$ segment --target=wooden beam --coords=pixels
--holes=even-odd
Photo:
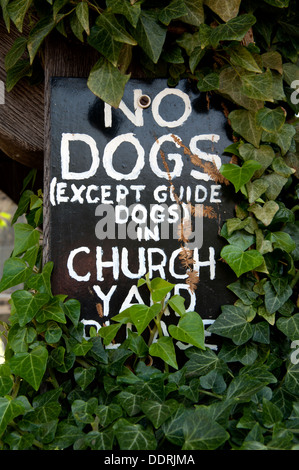
[[[0,150],[11,158],[28,167],[42,169],[43,165],[44,123],[44,87],[43,83],[37,86],[31,86],[24,78],[14,87],[12,91],[5,93],[0,102],[5,104],[0,104]],[[4,64],[5,56],[11,47],[17,37],[21,35],[12,24],[11,29],[11,33],[7,32],[4,22],[0,19],[0,81],[5,84],[6,78],[6,72]],[[28,33],[28,28],[25,24],[23,35],[26,37]]]

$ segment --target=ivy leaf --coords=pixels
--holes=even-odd
[[[23,37],[19,37],[14,41],[13,45],[6,55],[5,58],[5,67],[6,71],[7,71],[15,65],[22,56],[26,49],[27,41],[27,39]]]
[[[126,19],[130,22],[133,27],[136,27],[138,20],[140,15],[141,9],[140,3],[132,3],[128,0],[106,0],[107,7],[112,9],[113,13],[120,14],[121,14],[126,17]]]
[[[80,387],[84,391],[94,379],[96,373],[96,369],[97,368],[93,367],[86,368],[80,367],[74,369],[74,378],[76,382]]]
[[[247,160],[241,167],[235,164],[226,164],[222,165],[220,169],[220,173],[234,185],[236,193],[238,192],[243,185],[249,182],[253,175],[257,170],[261,168],[261,164],[256,161],[252,160]]]
[[[253,291],[254,282],[248,279],[243,279],[243,278],[239,280],[227,286],[227,287],[239,297],[245,305],[252,305],[258,296],[258,294]]]
[[[16,211],[12,219],[12,220],[11,224],[14,225],[16,221],[17,221],[19,217],[26,213],[31,200],[31,198],[34,194],[33,191],[29,190],[25,190],[22,194],[20,198],[18,206]]]
[[[124,44],[136,45],[136,42],[119,23],[111,11],[107,10],[98,17],[95,24],[91,29],[88,39],[88,43],[103,55],[112,65],[117,66],[120,52]]]
[[[147,400],[141,403],[141,408],[147,417],[153,424],[156,429],[160,428],[160,426],[179,408],[179,403],[175,400],[171,399],[161,403],[157,401],[151,400]]]
[[[229,343],[224,343],[219,354],[220,358],[227,363],[230,362],[240,362],[244,365],[250,365],[254,363],[258,356],[258,352],[257,345],[252,342],[248,342],[244,344],[239,346]],[[252,337],[253,341],[255,339]],[[255,333],[255,328],[254,331]]]
[[[0,394],[1,396],[8,395],[10,392],[14,384],[12,379],[10,376],[6,376],[4,377],[0,376]]]
[[[204,3],[224,21],[226,22],[233,18],[237,16],[239,9],[241,1],[242,0],[221,0],[223,1],[215,0],[204,0]]]
[[[183,426],[184,443],[182,449],[185,450],[214,450],[220,447],[230,437],[223,427],[216,422],[211,420],[206,410],[199,408],[187,416]]]
[[[229,265],[234,271],[238,278],[244,273],[253,270],[262,264],[264,260],[263,256],[256,250],[244,251],[237,246],[231,245],[224,247],[221,252],[221,256]]]
[[[222,69],[219,75],[219,92],[225,96],[229,96],[232,101],[248,110],[252,111],[256,111],[263,107],[263,102],[259,100],[255,100],[250,98],[243,93],[241,89],[242,87],[241,74],[240,72],[242,69],[238,67],[228,67]]]
[[[262,73],[261,69],[258,65],[250,51],[245,47],[241,45],[239,45],[228,49],[228,52],[230,56],[230,60],[231,64],[242,67],[243,68],[251,72]]]
[[[250,143],[252,143],[255,147],[259,147],[259,145],[262,135],[262,129],[257,125],[256,120],[255,113],[247,110],[234,110],[229,114],[228,118],[230,119],[232,127],[235,131],[243,137]]]
[[[69,0],[55,0],[53,4],[53,16],[54,20],[56,20],[59,12],[61,11],[63,7],[67,5],[69,2]]]
[[[26,262],[21,259],[17,258],[10,258],[5,261],[3,269],[3,276],[0,283],[0,293],[7,289],[22,283],[30,276],[31,270],[26,263]]]
[[[139,413],[141,409],[141,402],[143,401],[143,397],[142,397],[138,394],[125,391],[121,391],[116,397],[116,399],[121,406],[126,412],[130,417],[135,415]]]
[[[146,11],[142,10],[135,30],[134,35],[139,45],[153,62],[156,64],[161,54],[163,46],[165,41],[167,29],[166,26],[162,25],[159,21],[156,13],[150,10]]]
[[[298,313],[288,318],[284,317],[280,317],[277,321],[276,324],[277,328],[281,331],[289,338],[294,341],[298,340],[299,336],[299,313]]]
[[[13,373],[19,376],[25,380],[37,391],[40,385],[47,367],[48,352],[44,346],[38,346],[29,353],[26,352],[22,353],[17,353],[9,360],[9,364]]]
[[[39,312],[36,317],[36,319],[39,323],[43,323],[47,321],[47,320],[51,320],[56,321],[56,322],[65,324],[66,320],[63,308],[59,298],[53,297],[47,304],[43,306]]]
[[[183,34],[178,38],[176,42],[179,46],[185,50],[188,56],[190,56],[194,50],[202,46],[202,42],[200,37],[200,33],[201,27],[199,31],[192,34],[190,33],[185,33]]]
[[[109,104],[114,107],[118,107],[121,100],[123,96],[125,85],[131,76],[127,75],[124,75],[120,73],[118,69],[111,64],[108,60],[101,58],[95,65],[92,69],[88,78],[87,84],[90,90],[97,96],[101,99]]]
[[[188,24],[195,26],[200,26],[203,22],[204,24],[204,17],[203,0],[184,0],[185,5],[187,10],[187,14],[183,15],[180,19],[182,21]]]
[[[86,32],[88,36],[90,34],[89,21],[89,8],[87,3],[83,1],[82,1],[76,5],[76,13],[77,17],[83,28]]]
[[[160,278],[154,278],[151,282],[150,286],[151,286],[152,295],[152,299],[154,302],[158,302],[162,301],[165,296],[174,288],[174,284],[172,284],[165,280]]]
[[[261,55],[263,67],[272,69],[278,71],[281,75],[283,72],[282,58],[281,55],[276,51],[270,51]]]
[[[266,181],[268,183],[268,187],[265,193],[266,197],[272,201],[275,201],[280,193],[284,185],[288,182],[288,178],[282,176],[277,174],[278,173],[269,173],[271,174],[263,175],[262,179]]]
[[[295,262],[299,260],[299,222],[297,221],[294,223],[288,223],[284,226],[283,230],[291,235],[293,241],[295,242],[296,246],[295,250],[291,253],[292,256]]]
[[[201,92],[205,92],[217,89],[219,89],[219,75],[216,73],[210,73],[203,77],[199,77],[198,80],[197,86],[198,88]]]
[[[266,239],[270,241],[273,245],[274,248],[282,249],[288,253],[291,253],[296,247],[296,245],[289,234],[285,232],[279,231],[281,232],[271,232],[267,235]]]
[[[115,337],[118,331],[122,325],[120,323],[118,324],[114,324],[107,326],[103,326],[99,331],[99,336],[104,339],[103,340],[104,345],[108,346]]]
[[[233,379],[228,388],[227,393],[227,398],[234,398],[238,401],[246,401],[249,399],[260,390],[269,383],[269,379],[255,377],[245,373],[238,376]]]
[[[88,341],[83,338],[82,343],[76,342],[76,344],[72,346],[71,351],[77,356],[84,356],[92,349],[93,345],[92,343]]]
[[[42,19],[34,26],[30,32],[27,43],[27,47],[29,54],[30,60],[30,64],[32,64],[35,57],[41,45],[44,40],[56,26],[56,22],[51,15]]]
[[[65,421],[60,421],[58,424],[57,429],[54,440],[49,445],[50,450],[55,449],[55,450],[59,449],[63,450],[73,445],[75,441],[86,438],[84,432],[79,427],[72,424],[69,424]]]
[[[285,386],[287,390],[291,393],[295,395],[298,395],[299,391],[299,363],[295,364],[290,364],[287,371],[285,378]]]
[[[90,446],[91,450],[113,450],[114,435],[113,431],[109,431],[105,430],[104,432],[92,431],[91,431],[85,435],[85,442]]]
[[[241,41],[251,26],[255,25],[256,19],[253,15],[249,14],[244,14],[236,17],[223,24],[221,24],[214,28],[211,34],[210,40],[213,47],[217,47],[220,41]]]
[[[242,92],[250,98],[259,100],[263,101],[267,101],[274,102],[272,88],[272,75],[269,69],[267,72],[261,73],[249,73],[243,74],[241,78],[242,82]]]
[[[113,427],[120,449],[121,450],[155,450],[157,445],[155,437],[153,433],[150,429],[144,429],[144,427],[139,424],[132,424],[128,421],[124,419],[120,419],[115,423]]]
[[[23,223],[19,223],[14,225],[15,243],[14,250],[12,256],[17,256],[27,250],[33,246],[38,244],[40,236],[38,231],[36,230],[30,225]]]
[[[275,172],[277,174],[286,178],[287,178],[293,174],[296,170],[288,166],[285,161],[282,157],[277,157],[273,160],[272,167],[272,168]]]
[[[10,422],[11,422],[18,416],[24,413],[25,411],[24,405],[19,401],[14,400],[9,397],[9,398],[4,397],[0,397],[0,437],[3,434]]]
[[[265,0],[265,2],[275,7],[281,8],[285,8],[289,6],[289,1],[291,0]]]
[[[173,338],[186,343],[191,344],[201,349],[205,349],[204,340],[204,328],[202,320],[199,314],[195,312],[185,312],[181,317],[177,326],[173,325],[169,325],[168,329],[170,334]]]
[[[296,129],[292,125],[288,124],[284,124],[277,133],[263,131],[262,138],[263,141],[273,143],[279,146],[283,155],[285,155],[289,149],[291,145],[292,140],[296,133]]]
[[[162,9],[160,13],[159,14],[159,20],[164,24],[168,26],[171,21],[175,19],[179,18],[188,13],[188,10],[183,0],[172,0],[169,5]]]
[[[274,109],[264,108],[258,111],[256,115],[257,124],[264,130],[268,132],[277,132],[281,129],[285,122],[286,114],[284,110],[280,107]]]
[[[144,340],[142,336],[139,336],[137,333],[133,332],[129,329],[127,331],[127,339],[122,343],[124,348],[129,349],[135,353],[138,357],[146,357],[148,354],[148,347]]]
[[[231,339],[237,345],[241,345],[245,343],[252,337],[253,331],[252,325],[248,321],[246,311],[237,306],[233,305],[226,305],[222,307],[222,312],[212,325],[208,329],[208,331]]]
[[[168,304],[173,310],[181,316],[186,312],[185,305],[184,306],[185,301],[184,297],[183,297],[179,295],[174,295],[169,299]]]
[[[23,28],[23,24],[25,16],[32,3],[32,0],[13,0],[13,1],[9,3],[7,7],[7,11],[11,20],[13,21],[19,31],[22,32]]]
[[[10,0],[0,0],[0,5],[2,9],[2,14],[4,22],[8,32],[10,33],[10,28],[11,24],[10,23],[10,19],[7,8],[9,1]]]
[[[254,333],[252,339],[256,342],[266,344],[270,344],[270,333],[269,324],[266,322],[260,322],[254,325]]]
[[[41,273],[32,275],[27,281],[27,286],[32,289],[39,291],[41,293],[46,293],[52,296],[51,285],[51,281],[50,281],[53,268],[53,262],[47,262],[44,266],[42,271]]]
[[[97,407],[96,414],[98,416],[100,424],[104,427],[107,426],[117,419],[121,417],[123,414],[121,407],[116,404],[112,403],[108,405],[110,406],[105,405],[101,405]]]
[[[287,63],[283,64],[283,78],[290,87],[292,83],[292,82],[299,79],[299,69],[297,65],[292,63]]]
[[[271,242],[269,240],[265,240],[264,238],[263,231],[260,229],[259,229],[255,231],[256,237],[256,248],[260,253],[264,255],[265,254],[273,251],[273,247]]]
[[[258,179],[252,182],[250,181],[247,183],[246,187],[248,194],[248,199],[250,204],[254,203],[254,202],[262,196],[265,192],[268,189],[269,185],[266,180]]]
[[[130,314],[132,308],[137,308],[137,306],[133,305],[132,306],[125,309],[118,314],[110,318],[113,320],[118,322],[122,324],[128,323],[132,323],[132,322]],[[147,308],[149,308],[146,306],[142,306]],[[139,307],[139,304],[138,305]]]
[[[247,233],[243,230],[239,231],[235,231],[232,235],[224,235],[223,231],[222,230],[221,235],[225,237],[229,243],[229,244],[238,246],[240,248],[244,251],[252,245],[255,241],[255,237],[251,234]],[[226,223],[223,227],[223,230],[225,230]]]
[[[181,404],[173,416],[162,425],[162,430],[167,440],[173,444],[181,448],[184,443],[183,429],[184,423],[189,415],[193,415],[194,411],[193,409],[187,409]]]
[[[35,407],[35,409],[31,410],[25,414],[22,423],[22,430],[33,431],[36,438],[45,444],[53,440],[56,432],[58,421],[58,417],[61,411],[61,407],[59,403],[52,401],[41,406]]]
[[[206,51],[201,47],[196,47],[192,52],[189,58],[189,66],[192,73],[194,73],[195,70],[197,66],[201,60],[204,56]],[[200,91],[205,91],[204,88],[210,89],[206,91],[220,88],[219,87],[219,77],[216,73],[217,77],[217,79],[215,76],[207,78],[207,82],[204,78],[199,77],[198,84],[197,84]],[[200,90],[199,83],[201,83],[201,88]],[[210,75],[215,75],[213,74],[207,74]]]
[[[49,300],[49,295],[41,293],[33,294],[25,290],[18,290],[11,295],[16,311],[20,326],[23,327],[33,319],[37,313]]]
[[[75,327],[78,326],[79,321],[80,319],[80,315],[81,305],[79,301],[75,299],[68,299],[63,305],[63,309],[65,314],[72,322]]]
[[[45,332],[45,339],[48,344],[53,344],[57,343],[60,339],[62,335],[62,331],[60,327],[57,323],[53,321],[49,321],[47,324],[47,328]]]
[[[130,317],[133,323],[136,327],[138,334],[141,335],[142,333],[149,324],[157,315],[161,310],[161,304],[154,304],[150,307],[143,305],[138,305],[130,307]]]
[[[279,407],[270,401],[264,398],[263,397],[263,401],[262,408],[263,406],[262,417],[262,421],[263,425],[267,428],[271,428],[277,423],[281,422],[283,418],[283,414]]]
[[[159,357],[168,364],[173,367],[173,368],[178,369],[178,365],[177,365],[175,349],[171,338],[169,337],[162,337],[158,339],[156,343],[152,343],[149,349],[149,354],[154,356]]]
[[[74,37],[78,38],[82,43],[84,42],[84,38],[83,33],[84,33],[84,29],[80,21],[79,20],[75,9],[75,11],[72,12],[69,17],[69,22],[72,33],[76,36]],[[88,40],[90,36],[89,34],[88,38]]]
[[[186,374],[191,377],[203,375],[214,369],[220,372],[227,372],[227,366],[209,347],[203,350],[192,348],[186,350],[186,354],[189,359],[185,365],[186,369]]]
[[[277,291],[273,286],[273,284],[269,281],[267,281],[264,286],[265,298],[265,306],[268,313],[271,314],[275,313],[278,309],[282,307],[292,294],[292,290],[290,286],[288,284],[286,287],[282,292],[277,292]]]
[[[117,20],[114,14],[110,10],[106,10],[96,19],[96,24],[99,28],[104,30],[115,40],[122,43],[133,45],[137,44],[134,38],[129,34],[127,32],[121,25]]]
[[[224,392],[226,388],[226,384],[224,380],[222,375],[217,371],[213,370],[214,371],[211,371],[207,374],[201,377],[200,378],[200,384],[203,388],[208,390],[211,389],[216,393],[220,394]]]
[[[94,421],[93,415],[95,411],[97,404],[97,400],[96,398],[92,398],[87,401],[84,401],[79,399],[75,400],[72,404],[72,413],[76,421],[77,422],[86,424],[90,424]]]
[[[266,226],[270,225],[272,221],[274,216],[277,212],[279,209],[279,205],[274,201],[268,201],[262,206],[256,203],[250,206],[249,211],[253,212],[257,219],[259,220]]]

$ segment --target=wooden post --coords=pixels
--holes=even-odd
[[[47,181],[49,177],[49,169],[50,149],[49,145],[50,139],[50,81],[52,77],[68,77],[87,78],[92,67],[97,60],[98,56],[97,52],[83,45],[79,42],[77,43],[71,42],[59,35],[54,33],[51,37],[47,39],[45,47],[45,65],[44,112],[44,181]],[[44,192],[44,257],[45,263],[48,259],[49,222],[48,216],[49,198],[47,185],[45,185]]]

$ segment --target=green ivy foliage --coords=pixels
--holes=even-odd
[[[23,22],[30,20],[31,30],[28,37],[19,36],[6,58],[7,88],[11,89],[21,77],[33,75],[36,63],[42,56],[42,42],[55,28],[61,34],[86,43],[99,52],[99,59],[89,74],[88,85],[95,94],[112,105],[117,107],[130,74],[131,63],[139,63],[147,77],[167,76],[169,86],[175,86],[182,77],[194,80],[202,93],[219,96],[225,106],[235,142],[225,150],[233,156],[233,162],[222,166],[220,172],[234,187],[240,201],[233,216],[220,229],[226,243],[221,252],[222,261],[236,273],[236,280],[227,287],[237,296],[234,304],[223,306],[218,318],[205,332],[218,338],[220,344],[217,352],[205,346],[203,326],[200,317],[185,311],[182,298],[173,295],[165,305],[165,296],[174,287],[162,279],[141,279],[138,285],[147,284],[152,296],[153,306],[135,306],[115,316],[111,325],[92,332],[87,340],[80,318],[80,305],[77,300],[51,294],[52,262],[42,265],[40,229],[42,222],[42,196],[25,189],[13,220],[15,231],[15,249],[5,264],[0,291],[24,282],[24,287],[12,295],[10,324],[6,326],[7,345],[4,364],[0,365],[0,445],[2,449],[149,450],[280,450],[299,449],[298,425],[299,421],[299,328],[298,293],[299,227],[297,218],[299,187],[298,123],[298,15],[295,1],[289,0],[167,0],[108,0],[99,2],[58,0],[1,0],[2,12],[8,31],[12,22],[22,34]],[[119,330],[129,323],[133,325],[125,342],[117,349],[107,348]],[[167,307],[175,318],[165,336],[160,321]],[[177,340],[188,345],[182,365],[177,360],[175,346]],[[146,343],[142,332],[150,328],[150,340]],[[26,213],[27,223],[17,223],[19,216]]]
[[[33,76],[38,61],[42,58],[42,46],[45,39],[55,30],[61,35],[86,44],[98,52],[99,58],[90,72],[88,86],[99,97],[113,106],[117,107],[122,97],[125,85],[130,77],[131,63],[140,63],[145,76],[168,76],[170,86],[175,86],[181,77],[189,77],[196,81],[200,91],[219,93],[249,111],[256,112],[263,108],[264,101],[272,111],[275,101],[286,101],[293,111],[299,107],[291,101],[293,80],[298,79],[297,59],[298,37],[297,29],[298,17],[295,0],[276,1],[240,0],[158,0],[100,0],[96,2],[75,0],[1,0],[2,12],[8,32],[13,25],[21,33],[4,60],[7,73],[7,90],[11,89],[23,77]],[[272,134],[274,125],[291,139],[286,127],[283,132],[284,117],[281,110],[269,114],[269,109],[259,114],[257,124],[252,113],[250,128],[246,130],[250,135],[249,142],[258,145],[261,132]],[[248,30],[252,31],[254,40],[242,42]],[[29,26],[30,32],[27,38],[22,35],[25,23]],[[242,122],[247,122],[247,117],[244,113]]]

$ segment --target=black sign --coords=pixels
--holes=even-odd
[[[51,89],[51,152],[49,189],[50,201],[50,260],[54,261],[53,282],[53,293],[66,293],[82,302],[82,322],[99,328],[103,321],[109,325],[109,318],[132,304],[147,302],[145,290],[137,288],[138,279],[149,273],[150,278],[161,277],[177,285],[172,293],[184,296],[186,308],[198,312],[207,323],[219,315],[221,305],[229,302],[231,298],[226,286],[232,278],[231,270],[219,259],[224,240],[218,235],[225,219],[234,216],[231,188],[221,183],[218,170],[222,164],[230,161],[231,155],[223,155],[224,149],[231,144],[226,119],[219,104],[208,103],[205,96],[194,90],[187,80],[175,88],[169,88],[165,80],[157,79],[149,81],[130,80],[119,108],[115,109],[94,96],[87,87],[85,79],[53,78]]]

